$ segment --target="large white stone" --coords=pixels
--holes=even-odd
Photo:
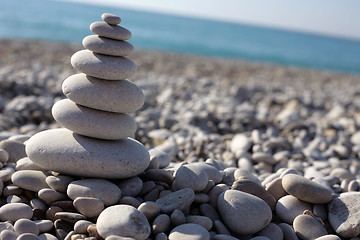
[[[100,36],[109,38],[113,39],[122,40],[126,40],[130,39],[132,35],[130,31],[127,29],[123,27],[116,25],[111,25],[104,22],[95,22],[90,25],[90,30],[94,33]]]
[[[26,147],[26,152],[30,159],[41,167],[61,173],[71,175],[96,178],[101,178],[116,179],[133,177],[143,172],[148,166],[150,162],[150,157],[148,151],[142,144],[135,140],[130,138],[113,141],[96,139],[83,136],[76,134],[66,129],[53,129],[38,133],[28,140]]]
[[[108,80],[118,80],[125,79],[131,77],[135,73],[136,69],[136,65],[129,59],[125,57],[118,57],[94,53],[89,50],[84,49],[73,54],[71,58],[71,63],[74,68],[86,74],[91,76]]]
[[[64,99],[55,103],[52,109],[52,113],[54,118],[60,125],[77,133],[85,136],[102,139],[112,140],[116,140],[128,137],[133,137],[136,130],[136,122],[132,117],[124,113],[117,113],[102,111],[81,106],[68,99]]]
[[[99,53],[107,55],[116,56],[126,56],[133,52],[134,48],[132,44],[128,42],[124,41],[115,40],[95,35],[89,35],[84,38],[82,42],[83,46],[87,49],[96,53]]]
[[[91,108],[105,111],[123,113],[136,111],[144,104],[144,95],[140,88],[128,80],[110,81],[92,77],[81,73],[70,76],[63,81],[62,90],[66,97],[79,104]],[[94,96],[96,96],[96,101],[94,101]]]

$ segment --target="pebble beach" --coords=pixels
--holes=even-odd
[[[129,239],[183,240],[290,239],[316,239],[321,240],[360,239],[360,80],[360,76],[226,59],[220,59],[135,49],[128,57],[137,65],[136,73],[127,79],[143,90],[144,104],[135,111],[126,111],[136,122],[136,132],[116,131],[121,127],[94,129],[94,137],[105,138],[114,133],[112,141],[129,136],[137,140],[136,150],[138,154],[146,148],[151,162],[140,164],[145,170],[138,166],[135,175],[128,169],[112,177],[120,171],[98,167],[86,170],[90,175],[76,176],[80,169],[64,174],[44,168],[34,163],[24,150],[35,143],[28,140],[36,133],[66,127],[68,123],[61,122],[61,112],[54,115],[60,120],[54,121],[52,106],[68,100],[62,90],[63,80],[80,73],[70,65],[71,55],[85,48],[81,45],[63,43],[2,39],[0,43],[0,191],[0,240],[57,239],[122,240]],[[111,148],[104,150],[98,158],[110,156]],[[122,144],[124,153],[133,146]],[[51,142],[53,138],[48,135],[46,141]],[[57,159],[62,156],[51,156]]]

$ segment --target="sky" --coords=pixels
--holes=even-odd
[[[306,32],[342,37],[347,38],[360,39],[360,0],[258,0],[65,0],[70,1],[125,8],[188,16],[219,20],[278,28]]]

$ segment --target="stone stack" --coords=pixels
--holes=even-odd
[[[129,59],[125,57],[133,51],[133,46],[124,40],[131,39],[131,31],[118,25],[122,20],[113,14],[102,14],[103,22],[95,22],[91,24],[90,30],[97,35],[86,36],[83,40],[83,44],[86,49],[76,52],[71,59],[72,66],[81,72],[67,78],[63,83],[62,89],[67,98],[56,102],[52,109],[53,118],[64,128],[44,131],[34,135],[26,145],[26,152],[30,159],[43,168],[64,174],[86,177],[104,178],[111,179],[128,178],[142,173],[149,166],[150,158],[147,149],[139,142],[131,138],[135,135],[136,123],[128,113],[138,110],[144,104],[144,96],[142,92],[137,86],[126,79],[132,76],[136,70],[136,65]]]

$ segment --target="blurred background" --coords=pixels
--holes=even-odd
[[[101,13],[108,12],[119,15],[124,21],[120,24],[133,32],[133,38],[129,41],[139,49],[159,50],[198,55],[240,59],[291,66],[296,66],[340,72],[360,74],[360,16],[357,12],[360,8],[360,2],[355,0],[339,1],[331,0],[307,1],[261,0],[246,1],[238,0],[225,0],[221,1],[209,0],[176,0],[172,1],[158,0],[153,1],[139,0],[128,1],[122,0],[73,0],[61,1],[39,0],[19,0],[15,1],[2,1],[0,11],[0,38],[16,38],[71,42],[79,44],[84,36],[91,34],[88,27],[91,22],[100,20]]]

